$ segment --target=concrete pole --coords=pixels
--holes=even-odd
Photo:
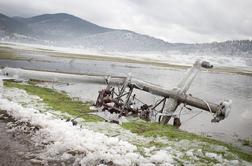
[[[133,87],[150,93],[155,95],[162,96],[173,100],[171,101],[176,107],[178,103],[183,103],[209,112],[211,110],[212,113],[216,113],[220,111],[220,108],[225,109],[222,105],[220,105],[213,103],[185,94],[185,90],[190,86],[187,85],[191,84],[191,80],[186,84],[179,84],[178,88],[179,87],[185,87],[178,90],[176,89],[168,90],[158,85],[147,82],[133,78],[131,78],[127,84]],[[31,79],[45,81],[61,82],[70,83],[89,83],[102,84],[106,84],[105,80],[107,76],[95,75],[89,75],[77,74],[63,73],[43,71],[30,70],[13,68],[2,68],[2,73],[9,76],[14,78],[27,79]],[[127,77],[111,77],[109,80],[110,85],[122,85]]]

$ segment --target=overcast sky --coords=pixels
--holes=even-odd
[[[102,26],[113,28],[126,29],[156,37],[169,42],[185,42],[189,43],[202,42],[220,41],[238,39],[252,39],[252,0],[22,0],[0,0],[0,12],[10,16],[21,16],[28,17],[41,14],[50,13],[69,13],[87,20]]]

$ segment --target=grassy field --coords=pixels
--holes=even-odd
[[[132,122],[123,123],[122,126],[125,129],[127,129],[134,133],[147,137],[159,137],[157,136],[165,137],[169,140],[173,141],[186,140],[207,143],[208,145],[202,144],[202,149],[204,150],[211,151],[217,154],[223,154],[223,151],[210,150],[209,145],[219,145],[227,148],[229,152],[230,152],[236,155],[241,159],[252,162],[252,155],[244,152],[237,148],[223,142],[206,137],[183,131],[172,126],[168,125],[161,125],[157,123],[148,122],[142,121],[130,121]],[[96,122],[103,121],[101,118],[94,115],[90,115],[91,110],[89,108],[89,103],[79,101],[75,101],[70,98],[66,93],[56,91],[48,88],[40,87],[36,86],[36,82],[32,81],[25,84],[21,83],[17,83],[12,81],[5,81],[4,86],[11,88],[17,88],[22,89],[26,91],[30,94],[38,96],[43,99],[44,104],[45,103],[53,109],[60,112],[67,113],[73,116],[78,116],[86,121],[91,122]],[[165,144],[157,142],[153,142],[147,146],[154,146],[159,147],[168,146]],[[233,159],[233,156],[226,156],[225,159]],[[203,159],[206,160],[212,160],[210,159]]]
[[[84,119],[85,121],[92,122],[102,121],[103,120],[99,117],[94,115],[87,114],[91,112],[89,108],[91,106],[87,103],[84,103],[80,101],[73,100],[67,95],[63,93],[57,92],[51,89],[36,86],[33,84],[21,84],[10,81],[5,81],[4,84],[7,87],[15,87],[27,91],[27,93],[38,96],[43,99],[43,103],[44,102],[53,109],[59,111],[63,113],[67,113],[73,116],[77,116]]]
[[[170,125],[162,125],[157,123],[136,121],[137,122],[124,123],[122,126],[127,129],[134,133],[148,137],[158,137],[156,136],[166,137],[170,140],[178,141],[184,139],[188,140],[193,141],[205,142],[210,144],[223,146],[229,149],[230,152],[237,155],[242,159],[246,160],[247,161],[252,161],[252,155],[244,152],[237,148],[232,146],[232,145],[213,139],[206,137],[183,131],[174,127]],[[223,152],[214,151],[213,152],[218,154]],[[156,146],[164,146],[166,145],[159,144]]]
[[[0,59],[4,59],[17,60],[28,60],[28,58],[26,58],[17,54],[14,49],[8,47],[4,47],[0,46]]]

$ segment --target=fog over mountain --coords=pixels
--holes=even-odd
[[[3,14],[0,14],[0,39],[3,41],[10,41],[41,44],[56,46],[70,47],[108,52],[123,52],[127,53],[136,52],[162,52],[176,54],[190,54],[194,53],[207,54],[216,54],[238,56],[252,56],[252,41],[248,40],[219,42],[200,44],[169,43],[159,39],[146,35],[141,34],[126,30],[116,29],[112,29],[100,26],[69,14],[61,13],[56,14],[46,14],[28,18],[18,17],[9,17]]]

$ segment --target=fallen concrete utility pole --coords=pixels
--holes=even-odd
[[[120,77],[106,76],[90,75],[74,74],[62,73],[43,71],[29,70],[13,68],[6,68],[2,69],[2,73],[17,79],[32,79],[36,80],[57,82],[74,83],[85,83],[104,84],[108,84],[110,89],[110,86],[118,86],[122,85],[122,87],[117,98],[121,98],[121,95],[125,94],[125,87],[129,88],[128,96],[124,104],[123,108],[127,107],[130,98],[132,93],[133,89],[137,89],[156,95],[164,97],[164,105],[160,113],[162,114],[161,122],[166,124],[172,116],[172,113],[175,112],[179,104],[183,103],[183,104],[191,106],[213,113],[215,116],[214,121],[218,122],[226,117],[227,117],[230,107],[231,101],[225,101],[218,104],[212,103],[193,96],[186,93],[190,86],[192,82],[201,68],[212,68],[212,66],[207,62],[196,61],[194,65],[189,71],[186,77],[173,89],[169,90],[157,85],[134,78],[128,77]]]

